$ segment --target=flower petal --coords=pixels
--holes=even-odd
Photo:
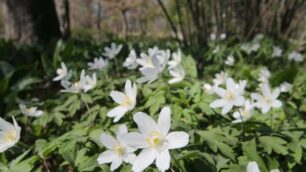
[[[100,154],[97,160],[99,164],[109,163],[113,161],[118,157],[116,153],[115,152],[111,150],[108,150]]]
[[[161,132],[165,135],[169,132],[171,125],[171,111],[169,107],[164,107],[161,111],[159,115],[158,122],[158,127]]]
[[[278,97],[280,93],[280,89],[277,88],[273,90],[272,95],[273,100],[274,99],[278,98]]]
[[[125,94],[129,97],[134,97],[132,85],[130,80],[127,80],[125,84]]]
[[[227,113],[233,108],[233,104],[228,103],[226,104],[224,105],[226,106],[223,106],[221,113],[223,115]]]
[[[141,133],[145,134],[145,135],[149,133],[150,132],[154,131],[158,131],[158,128],[155,122],[151,117],[146,114],[142,112],[136,112],[138,113],[134,114],[133,118],[139,129]]]
[[[102,135],[101,133],[100,140],[105,147],[109,149],[113,149],[118,143],[116,139],[112,136],[108,134],[103,133]]]
[[[125,95],[124,93],[117,91],[111,91],[110,95],[115,102],[119,104],[120,104],[124,101]]]
[[[145,148],[147,149],[143,149],[140,153],[136,159],[133,164],[132,169],[134,172],[138,172],[142,171],[146,168],[151,164],[153,163],[156,158],[156,154],[157,154],[155,150],[150,148]]]
[[[129,132],[131,133],[124,134],[121,136],[121,140],[127,145],[133,148],[144,148],[148,146],[145,140],[146,139],[142,134],[135,132]]]
[[[222,99],[218,99],[216,100],[211,103],[210,102],[210,107],[215,108],[223,107],[227,102],[226,100]]]
[[[226,95],[226,90],[222,88],[218,87],[213,87],[214,92],[221,97],[224,97],[225,93]]]
[[[122,163],[123,161],[121,157],[118,157],[114,159],[111,165],[110,170],[113,171],[117,169]]]
[[[2,118],[0,116],[0,129],[3,130],[7,130],[12,128],[13,127],[12,124],[6,121]]]
[[[110,117],[115,117],[114,122],[117,122],[128,110],[128,108],[122,106],[118,106],[116,107],[107,113],[107,116]]]
[[[272,103],[272,107],[277,108],[281,107],[282,106],[282,102],[278,100],[274,100]]]
[[[249,162],[247,166],[247,172],[260,172],[259,168],[256,162],[254,161],[250,162]]]
[[[189,135],[185,132],[172,132],[168,134],[165,139],[166,139],[168,144],[167,143],[167,148],[170,149],[174,149],[181,148],[187,145],[189,141]]]
[[[162,152],[158,154],[157,153],[156,161],[156,165],[160,171],[164,171],[168,169],[169,169],[170,165],[170,155],[168,150],[167,149]]]

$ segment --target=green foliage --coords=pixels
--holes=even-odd
[[[241,44],[229,42],[220,44],[220,50],[216,53],[212,53],[217,45],[211,44],[207,52],[196,61],[192,52],[182,58],[182,65],[186,72],[186,77],[182,82],[171,85],[167,83],[169,76],[165,71],[153,84],[138,84],[137,107],[126,114],[120,122],[128,125],[130,131],[135,131],[136,127],[132,119],[133,114],[140,111],[148,113],[156,119],[161,108],[170,105],[172,118],[172,129],[189,132],[190,142],[186,148],[171,151],[171,171],[192,171],[196,172],[209,171],[234,172],[245,171],[249,161],[256,161],[261,171],[266,172],[276,168],[289,172],[302,171],[306,168],[306,138],[305,133],[306,125],[305,121],[306,103],[306,83],[305,62],[300,64],[288,62],[285,56],[277,59],[271,57],[272,49],[272,41],[265,38],[261,41],[261,48],[256,52],[246,53],[239,48]],[[129,71],[125,68],[118,67],[119,74],[115,69],[115,64],[111,63],[107,70],[97,72],[98,83],[95,89],[81,94],[62,93],[60,83],[51,81],[61,61],[65,62],[68,68],[74,70],[72,78],[77,79],[81,70],[87,67],[87,62],[102,53],[104,44],[59,41],[50,48],[43,49],[39,47],[11,47],[9,43],[0,42],[0,49],[5,56],[16,50],[17,54],[25,54],[25,58],[18,62],[1,56],[0,61],[1,80],[0,78],[1,114],[7,119],[13,115],[21,126],[22,130],[20,143],[0,155],[0,171],[18,172],[35,171],[110,171],[109,165],[98,165],[97,160],[98,155],[107,149],[99,141],[101,133],[115,133],[118,125],[113,123],[111,119],[106,116],[107,112],[116,106],[109,95],[112,90],[123,90],[126,79],[135,80],[141,76],[138,71]],[[216,97],[203,91],[202,84],[211,83],[215,73],[223,70],[236,80],[243,79],[248,80],[246,91],[247,96],[257,88],[258,73],[263,66],[267,66],[272,74],[270,80],[273,88],[285,81],[293,84],[293,92],[281,94],[280,99],[283,103],[283,107],[263,115],[258,109],[252,118],[242,124],[233,124],[231,115],[221,116],[219,110],[212,109],[209,105]],[[19,112],[18,103],[24,103],[28,105],[37,106],[45,112],[43,116],[36,118],[26,117]],[[117,59],[120,67],[128,53],[127,47],[134,47],[137,52],[143,52],[150,46],[144,43],[136,44],[126,44]],[[234,66],[227,66],[223,64],[228,55],[234,55],[236,62]],[[117,171],[127,172],[131,170],[131,165],[125,164]],[[153,165],[145,171],[158,171]],[[175,52],[177,47],[169,42]],[[286,49],[284,54],[288,54],[292,49]],[[205,64],[202,69],[200,64]]]

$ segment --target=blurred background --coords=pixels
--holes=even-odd
[[[43,0],[0,0],[1,5],[0,26],[0,37],[20,43],[46,42],[60,38],[67,39],[90,40],[107,41],[115,39],[132,40],[143,40],[172,39],[178,42],[182,47],[195,46],[206,46],[209,39],[219,39],[223,36],[232,37],[240,41],[245,41],[249,40],[259,33],[261,33],[277,40],[292,40],[297,42],[301,46],[305,44],[306,36],[306,0],[300,0],[185,0]]]

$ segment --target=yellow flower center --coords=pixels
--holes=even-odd
[[[248,117],[249,115],[247,111],[245,110],[241,110],[241,115],[245,117]]]
[[[130,97],[126,96],[125,95],[123,102],[121,104],[122,106],[126,106],[127,107],[132,105],[132,99]]]
[[[150,67],[154,67],[153,64],[151,57],[150,59],[149,57],[146,61],[147,66]]]
[[[154,131],[150,133],[148,138],[146,138],[146,142],[147,142],[149,146],[155,148],[162,145],[164,141],[164,139],[161,133],[156,131]]]
[[[16,132],[14,131],[10,131],[6,133],[5,136],[5,141],[10,142],[12,142],[16,140]]]
[[[125,153],[125,149],[122,145],[118,145],[114,147],[116,148],[114,149],[116,153],[120,156],[123,156]]]
[[[59,75],[63,74],[63,70],[62,69],[58,69],[58,74],[61,74]]]
[[[272,104],[272,99],[269,97],[264,97],[264,100],[265,102],[270,104],[271,102]]]
[[[231,91],[227,91],[225,96],[227,100],[233,100],[234,99],[234,95]]]
[[[80,89],[81,87],[80,81],[78,81],[74,83],[74,87],[77,89]]]
[[[26,108],[25,110],[27,114],[29,114],[33,112],[34,110],[34,108],[32,107],[30,108]]]

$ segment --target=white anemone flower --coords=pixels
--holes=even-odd
[[[303,55],[301,53],[294,51],[290,53],[288,57],[289,60],[292,60],[296,62],[303,62],[304,60]]]
[[[269,83],[269,79],[271,75],[270,71],[265,67],[262,69],[261,69],[258,80],[259,81],[262,83]]]
[[[125,84],[125,92],[113,91],[111,91],[110,95],[115,102],[119,104],[120,105],[116,107],[107,113],[107,116],[113,118],[114,118],[113,122],[117,122],[123,117],[126,112],[133,110],[136,105],[137,90],[137,86],[134,82],[133,87],[130,80],[127,80]]]
[[[172,60],[168,61],[169,68],[172,68],[177,66],[180,65],[182,57],[182,53],[180,49],[178,49],[177,52],[172,53]]]
[[[179,65],[179,66],[174,67],[169,69],[169,72],[171,76],[172,76],[174,77],[167,82],[170,84],[171,84],[179,82],[183,80],[185,76],[185,72],[182,66]]]
[[[280,170],[278,169],[274,169],[270,170],[270,172],[280,172]]]
[[[235,120],[231,122],[233,123],[237,123],[244,122],[250,118],[251,118],[253,114],[254,108],[253,104],[248,100],[246,100],[245,103],[244,108],[239,108],[239,110],[234,112],[233,115],[233,116],[235,119]]]
[[[125,143],[130,146],[136,148],[141,148],[142,150],[135,160],[132,167],[132,171],[138,172],[142,171],[149,166],[155,161],[157,168],[161,171],[165,171],[170,168],[170,163],[171,159],[170,155],[169,150],[181,148],[186,146],[189,141],[189,137],[188,133],[176,131],[177,132],[169,132],[171,125],[171,113],[169,107],[164,107],[161,111],[157,123],[149,116],[141,111],[137,113],[132,117],[137,125],[140,132],[133,132],[126,134],[123,138]]]
[[[245,99],[243,96],[244,88],[242,88],[242,85],[238,84],[235,83],[232,78],[228,78],[226,81],[226,89],[219,87],[218,86],[214,87],[214,92],[221,98],[210,103],[210,107],[215,108],[223,107],[222,108],[221,114],[223,115],[229,112],[233,107],[234,106],[240,106],[244,104],[245,100]]]
[[[254,161],[250,162],[249,162],[247,166],[247,172],[260,172],[259,168],[256,162]]]
[[[260,48],[260,44],[256,42],[252,42],[250,43],[246,43],[241,45],[241,49],[247,53],[247,54],[251,54],[253,52],[259,51],[257,50]]]
[[[160,55],[160,49],[159,51],[158,47],[152,47],[154,48],[149,48],[148,53],[149,54],[143,53],[140,54],[140,58],[135,60],[137,61],[136,62],[144,68],[148,67],[152,67],[152,68],[154,67],[153,62],[153,57],[156,57],[159,53]]]
[[[64,62],[61,62],[61,68],[58,68],[56,71],[57,75],[54,79],[53,77],[53,81],[68,80],[70,78],[71,74],[71,72],[69,72]]]
[[[279,47],[275,46],[273,46],[273,50],[272,57],[281,57],[282,55],[283,50]]]
[[[225,62],[225,64],[229,66],[233,66],[235,62],[235,60],[233,56],[231,55],[229,56],[228,56]]]
[[[91,77],[88,75],[85,76],[85,83],[83,87],[84,92],[86,92],[96,87],[97,82],[96,73],[93,73]]]
[[[104,50],[105,52],[101,55],[103,55],[109,58],[110,59],[112,59],[116,57],[116,54],[117,56],[120,52],[123,46],[121,44],[117,45],[115,44],[117,43],[111,43],[111,47],[105,47]]]
[[[214,54],[218,53],[220,49],[220,46],[219,45],[215,47],[212,52]]]
[[[218,86],[225,83],[228,78],[229,78],[227,73],[223,71],[222,71],[219,73],[215,74],[215,78],[213,79],[214,85]]]
[[[80,81],[77,81],[73,83],[69,82],[70,81],[63,80],[61,83],[61,84],[64,88],[65,89],[61,90],[61,92],[76,93],[80,93],[82,91],[83,87],[84,86],[82,86]]]
[[[86,75],[84,70],[83,69],[80,76],[80,80],[73,83],[72,83],[68,81],[62,81],[61,84],[64,88],[65,89],[60,91],[62,92],[77,93],[83,92],[82,91],[86,92],[94,88],[96,88],[95,87],[97,83],[96,73],[93,73],[91,77],[88,75]]]
[[[214,91],[213,86],[207,83],[205,83],[202,88],[203,88],[204,91],[209,95],[215,94],[214,93]]]
[[[140,77],[142,78],[137,79],[137,82],[141,83],[146,82],[150,83],[156,80],[161,72],[163,71],[166,64],[166,62],[162,64],[156,56],[153,56],[152,59],[152,66],[154,67],[143,67],[139,69],[143,76],[144,77]]]
[[[99,58],[94,58],[94,61],[93,62],[89,62],[88,65],[90,70],[102,70],[107,68],[108,64],[108,60],[106,58],[105,60],[101,57]]]
[[[293,87],[292,84],[286,82],[282,82],[284,83],[281,83],[279,87],[281,93],[282,92],[291,92]]]
[[[22,113],[27,116],[34,117],[38,117],[42,115],[43,115],[43,111],[41,110],[37,110],[37,107],[31,107],[27,108],[24,104],[19,104],[19,107]]]
[[[272,108],[278,108],[282,106],[282,102],[277,99],[280,93],[280,91],[278,88],[274,89],[271,93],[271,90],[268,84],[264,83],[261,88],[262,95],[258,93],[252,93],[251,96],[256,102],[253,104],[257,107],[261,109],[262,113],[266,113]]]
[[[162,68],[164,68],[167,64],[170,58],[171,54],[170,50],[168,49],[166,50],[161,50],[156,54],[158,55],[156,55],[158,59],[162,65]]]
[[[133,48],[130,52],[128,57],[126,58],[124,64],[123,62],[123,66],[128,68],[129,69],[136,69],[138,65],[137,61],[136,63],[137,57],[137,55],[135,50]]]
[[[136,149],[128,146],[123,142],[122,137],[122,136],[128,132],[126,125],[120,125],[117,131],[116,138],[108,134],[103,134],[100,136],[100,140],[102,143],[108,150],[100,154],[97,160],[99,164],[111,163],[111,165],[110,170],[113,171],[117,169],[123,162],[130,163],[132,164],[135,159],[136,159],[136,155],[133,153]]]
[[[220,40],[225,40],[227,36],[226,33],[221,33],[220,36]]]
[[[215,41],[216,39],[216,34],[215,33],[211,33],[210,36],[210,40]]]
[[[13,124],[10,123],[6,121],[0,117],[0,153],[3,152],[9,148],[13,146],[19,141],[20,137],[21,127],[19,127],[14,117],[12,117],[13,121]]]

